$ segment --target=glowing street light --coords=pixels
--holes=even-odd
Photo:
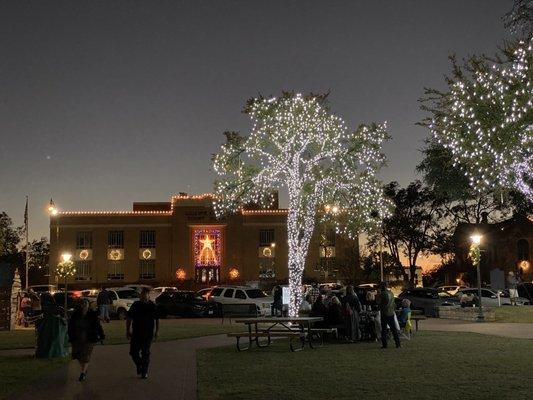
[[[51,198],[47,209],[49,214],[52,216],[54,216],[58,214],[58,210],[54,203],[52,198]]]
[[[66,320],[68,318],[67,311],[67,304],[68,292],[67,288],[68,282],[68,277],[75,275],[76,271],[74,267],[74,263],[72,260],[72,254],[66,252],[61,254],[61,262],[57,266],[56,271],[56,275],[59,277],[64,278],[65,289],[64,296],[64,316]]]
[[[484,322],[484,317],[482,303],[481,280],[480,267],[481,255],[481,251],[480,246],[482,239],[482,235],[475,233],[469,237],[472,243],[470,247],[469,256],[476,267],[477,271],[478,291],[479,307],[478,322]]]

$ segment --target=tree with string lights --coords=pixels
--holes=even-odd
[[[471,57],[462,66],[452,57],[452,76],[445,78],[449,89],[444,92],[426,88],[422,108],[433,115],[423,122],[430,130],[433,137],[433,143],[446,149],[451,155],[454,167],[459,167],[471,187],[479,193],[486,193],[494,190],[502,192],[513,190],[523,194],[529,201],[533,201],[532,181],[533,171],[533,132],[532,39],[526,39],[508,47],[494,59],[483,57]]]
[[[252,131],[247,137],[235,132],[225,132],[226,141],[213,159],[215,172],[221,177],[215,182],[215,197],[214,204],[217,215],[238,211],[242,206],[252,203],[268,208],[272,203],[274,190],[285,189],[288,194],[288,212],[287,223],[289,255],[288,260],[290,295],[289,316],[296,316],[301,302],[301,283],[310,241],[316,224],[320,218],[335,223],[337,231],[353,236],[359,232],[375,229],[382,218],[388,214],[388,204],[384,198],[381,184],[375,176],[385,161],[381,146],[388,137],[385,124],[360,125],[356,131],[349,131],[342,119],[331,112],[325,95],[306,95],[284,92],[280,98],[259,97],[250,99],[247,103],[244,112],[249,115],[253,123]]]

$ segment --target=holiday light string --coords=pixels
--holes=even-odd
[[[479,192],[494,190],[516,190],[523,194],[529,201],[533,203],[533,192],[531,184],[533,173],[533,115],[532,104],[533,98],[532,73],[532,40],[519,42],[514,51],[507,54],[508,60],[489,66],[487,61],[471,63],[467,69],[468,73],[459,69],[458,79],[450,82],[450,91],[441,97],[438,105],[445,110],[434,111],[434,116],[429,127],[435,139],[452,153],[454,164],[463,170],[471,186]]]
[[[301,302],[301,283],[310,241],[318,219],[329,219],[337,227],[337,231],[353,236],[360,232],[375,229],[383,218],[388,216],[389,204],[384,198],[382,185],[375,176],[386,160],[382,152],[382,144],[388,137],[385,124],[361,125],[355,132],[350,132],[341,118],[331,113],[323,97],[290,93],[285,93],[279,98],[268,98],[260,97],[250,100],[245,111],[252,119],[251,135],[245,137],[235,132],[226,132],[226,141],[213,159],[215,172],[221,177],[215,182],[214,208],[217,216],[239,211],[244,206],[251,203],[267,208],[273,205],[275,190],[287,189],[289,203],[287,214],[289,287],[290,291],[289,316],[296,316]],[[326,204],[332,204],[338,212],[334,215],[321,212]]]

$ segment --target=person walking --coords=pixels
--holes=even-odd
[[[510,301],[511,305],[517,305],[518,293],[517,286],[518,288],[518,282],[519,284],[517,277],[513,271],[509,271],[508,276],[508,286]]]
[[[392,292],[390,291],[386,282],[381,282],[380,285],[380,302],[379,300],[381,319],[381,333],[382,349],[387,348],[387,326],[389,327],[393,335],[394,340],[396,345],[396,348],[400,348],[401,346],[398,330],[396,329],[395,316],[395,307],[394,296]]]
[[[137,375],[139,375],[144,379],[148,379],[148,372],[150,357],[150,348],[153,340],[157,340],[159,328],[159,321],[155,304],[149,298],[150,288],[142,287],[140,295],[140,300],[134,302],[128,310],[126,324],[126,334],[127,338],[130,342],[130,355],[137,368]]]
[[[112,303],[110,293],[104,288],[106,287],[102,287],[97,297],[97,304],[100,314],[100,319],[108,323],[110,322],[109,312],[109,308]]]
[[[68,337],[72,347],[72,358],[79,361],[81,369],[79,380],[81,382],[86,380],[87,371],[94,344],[105,339],[105,335],[96,311],[90,309],[89,300],[83,299],[79,306],[70,319],[68,325]]]

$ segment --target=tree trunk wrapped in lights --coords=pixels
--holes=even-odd
[[[532,41],[531,37],[504,50],[502,55],[495,60],[490,60],[484,57],[472,57],[462,67],[453,59],[452,76],[446,79],[450,90],[443,92],[427,88],[423,108],[433,114],[425,123],[431,131],[436,142],[451,152],[454,163],[462,169],[471,187],[482,193],[492,190],[514,190],[520,192],[531,202],[533,198],[532,182],[533,170],[533,64]]]
[[[302,278],[310,242],[317,220],[317,211],[333,205],[336,212],[320,213],[322,219],[330,219],[336,224],[337,230],[354,236],[361,231],[374,229],[388,212],[389,206],[383,196],[381,184],[375,175],[386,160],[382,152],[382,144],[388,137],[384,124],[361,125],[355,132],[348,131],[343,120],[330,112],[325,96],[310,95],[306,96],[285,92],[278,98],[253,98],[248,101],[244,111],[252,118],[253,126],[250,135],[245,137],[235,132],[226,132],[226,143],[222,145],[220,152],[213,158],[215,171],[221,177],[215,183],[215,197],[214,204],[217,215],[237,211],[244,205],[252,203],[268,208],[273,202],[273,191],[281,189],[287,190],[289,203],[287,224],[289,253],[288,260],[290,294],[289,313],[292,317],[297,315],[302,296],[301,291]]]

